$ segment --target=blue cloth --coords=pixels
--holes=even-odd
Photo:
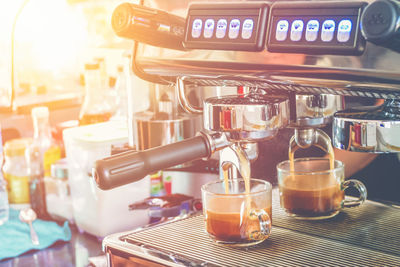
[[[54,222],[40,220],[38,219],[33,222],[33,227],[37,234],[39,239],[39,245],[33,245],[31,241],[30,230],[29,224],[21,222],[18,217],[20,212],[10,208],[9,220],[1,226],[0,224],[0,260],[7,258],[15,257],[33,249],[38,250],[46,248],[59,240],[68,241],[71,239],[71,231],[66,220],[63,226],[61,226]]]

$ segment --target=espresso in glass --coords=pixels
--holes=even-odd
[[[292,217],[303,219],[321,219],[330,218],[338,214],[343,207],[351,207],[358,206],[363,203],[367,196],[365,187],[360,181],[354,180],[345,180],[344,171],[344,166],[342,162],[335,159],[333,169],[329,159],[321,158],[300,158],[294,160],[292,164],[288,160],[277,165],[281,207]],[[360,192],[360,197],[355,200],[345,200],[345,194],[344,190],[349,187],[354,187]]]
[[[206,231],[210,234],[213,239],[228,243],[240,243],[245,244],[254,242],[254,236],[259,230],[259,220],[257,216],[246,215],[241,213],[245,209],[238,210],[237,208],[244,204],[243,199],[214,198],[209,203],[209,208],[205,211],[206,221]],[[268,207],[264,207],[261,209],[269,215],[272,215],[272,209],[270,205]]]
[[[205,218],[205,225],[206,231],[215,243],[222,245],[241,247],[254,245],[264,241],[269,237],[271,226],[271,218],[272,210],[271,206],[272,200],[272,188],[271,184],[265,181],[250,178],[247,182],[242,179],[233,179],[225,182],[221,180],[211,182],[202,186],[203,213]],[[250,189],[247,193],[246,187]],[[228,193],[226,193],[226,183]]]
[[[282,207],[289,213],[307,217],[332,216],[336,214],[341,206],[341,204],[344,199],[344,191],[342,191],[339,183],[336,178],[328,174],[309,175],[291,175],[284,178],[281,187],[281,199]]]

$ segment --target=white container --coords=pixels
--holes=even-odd
[[[128,131],[126,123],[119,121],[111,121],[102,123],[67,129],[63,131],[63,136],[66,152],[66,156],[68,163],[69,183],[71,191],[74,220],[79,229],[96,236],[101,237],[118,232],[130,230],[148,223],[149,218],[146,210],[139,210],[129,211],[128,205],[141,200],[150,196],[150,183],[149,176],[137,182],[106,191],[100,190],[91,176],[91,171],[96,160],[110,156],[112,145],[120,145],[128,142]]]

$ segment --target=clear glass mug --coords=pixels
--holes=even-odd
[[[264,241],[269,237],[271,230],[272,202],[272,187],[270,183],[262,180],[254,179],[250,179],[250,194],[246,195],[245,190],[245,183],[243,179],[230,179],[228,185],[230,193],[225,194],[225,184],[223,180],[214,181],[203,185],[201,189],[202,193],[203,211],[205,222],[206,231],[216,244],[238,247],[245,247],[255,245]]]
[[[330,160],[326,158],[299,158],[294,160],[294,170],[290,171],[290,161],[283,161],[277,165],[277,171],[280,195],[280,203],[282,208],[291,216],[296,218],[312,220],[324,219],[333,217],[339,213],[342,208],[353,207],[361,205],[367,199],[367,193],[365,185],[358,180],[350,179],[345,181],[344,169],[344,165],[341,161],[335,160],[333,169],[330,169]],[[359,199],[345,200],[345,189],[353,187],[359,191]]]

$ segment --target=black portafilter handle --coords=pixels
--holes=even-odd
[[[93,176],[100,189],[107,190],[137,181],[143,178],[147,175],[163,169],[171,167],[200,158],[209,157],[212,152],[207,137],[203,135],[200,135],[195,137],[186,139],[179,142],[138,152],[128,151],[96,161],[93,171]]]
[[[174,15],[164,11],[144,6],[131,3],[123,3],[116,7],[113,12],[111,22],[113,30],[119,37],[131,39],[140,42],[163,48],[168,48],[178,50],[186,50],[183,46],[183,42],[186,22],[186,18]]]
[[[397,52],[400,52],[400,2],[395,0],[376,0],[364,8],[360,22],[362,34],[366,40],[380,46],[385,47]]]

